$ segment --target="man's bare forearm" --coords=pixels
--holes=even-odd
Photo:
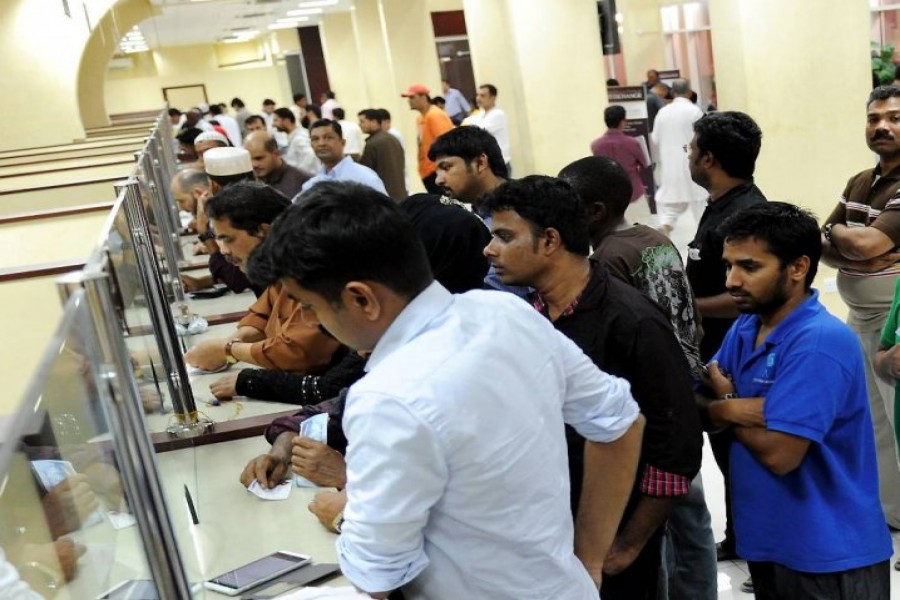
[[[732,297],[727,292],[713,296],[701,297],[696,298],[696,306],[702,317],[707,318],[735,318],[740,315]]]
[[[596,582],[602,577],[603,563],[615,537],[626,504],[634,483],[645,422],[641,414],[623,436],[611,443],[586,442],[585,449],[584,479],[576,524],[575,543],[576,553]]]
[[[643,550],[649,539],[665,522],[675,505],[682,497],[658,497],[642,495],[634,511],[621,529],[615,540],[615,546],[625,550],[629,550],[636,554]]]

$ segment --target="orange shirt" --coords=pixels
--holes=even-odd
[[[300,305],[285,294],[280,283],[267,288],[239,322],[238,326],[250,326],[264,332],[267,336],[264,340],[254,343],[251,347],[251,355],[255,364],[263,368],[294,372],[313,373],[323,372],[330,362],[332,356],[341,344],[323,333],[317,327],[304,324],[301,315]]]
[[[424,115],[420,113],[416,119],[418,134],[418,171],[420,178],[424,179],[436,171],[436,164],[428,159],[428,152],[434,140],[441,135],[454,128],[449,116],[442,110],[432,105]]]

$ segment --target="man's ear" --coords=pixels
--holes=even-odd
[[[271,225],[270,223],[261,223],[258,227],[256,237],[262,238],[267,235]]]
[[[546,255],[556,251],[561,248],[563,245],[559,232],[554,228],[546,228],[543,233],[542,239],[539,246]]]
[[[380,301],[374,290],[369,284],[359,281],[351,281],[344,285],[341,296],[346,309],[355,311],[369,321],[376,321],[381,315],[382,309]]]
[[[486,154],[482,153],[482,154],[476,157],[473,161],[475,165],[475,169],[476,173],[480,174],[486,170],[490,170],[489,160]]]
[[[788,265],[788,273],[790,278],[795,281],[805,282],[805,280],[811,264],[809,257],[804,255],[796,259]]]

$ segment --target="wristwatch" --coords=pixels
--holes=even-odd
[[[232,348],[233,344],[241,342],[241,340],[236,339],[232,339],[227,342],[224,349],[226,358],[226,361],[228,365],[234,364],[239,361],[232,353]]]
[[[826,240],[830,243],[832,242],[832,230],[835,224],[833,223],[827,223],[823,229],[823,234]]]
[[[341,529],[344,522],[343,510],[333,519],[332,523],[332,527],[337,533],[341,533]]]

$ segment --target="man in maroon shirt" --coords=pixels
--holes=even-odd
[[[608,129],[605,134],[591,143],[591,151],[594,156],[604,156],[613,159],[623,167],[628,175],[633,187],[631,199],[632,203],[646,192],[640,176],[641,170],[648,168],[648,160],[638,141],[624,133],[626,122],[626,111],[622,106],[613,105],[606,108],[604,112],[604,119]]]

